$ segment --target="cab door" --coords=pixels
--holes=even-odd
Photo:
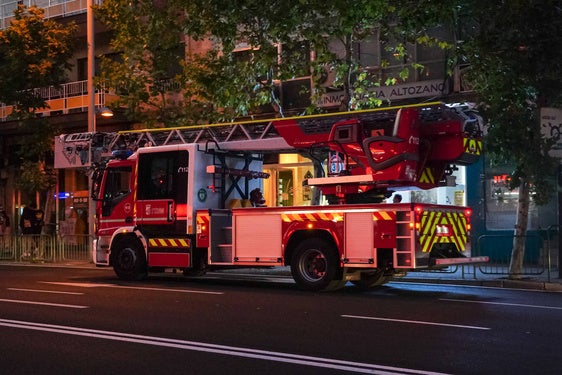
[[[103,175],[103,181],[93,184],[100,188],[100,193],[95,195],[97,201],[96,206],[96,227],[97,233],[101,236],[113,234],[114,231],[121,227],[133,225],[134,221],[132,185],[133,185],[133,162],[128,160],[113,162],[106,169]]]
[[[172,151],[140,153],[138,161],[138,174],[137,223],[144,233],[150,236],[156,236],[180,234],[186,234],[186,217],[177,217],[177,208],[187,206],[188,156],[188,150],[172,150]]]

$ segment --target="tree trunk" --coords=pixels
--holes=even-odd
[[[530,194],[529,183],[526,178],[522,178],[519,190],[519,195],[517,209],[517,215],[514,233],[513,246],[509,270],[509,279],[519,279],[522,277],[523,269],[523,263],[525,251],[526,236],[530,201]]]

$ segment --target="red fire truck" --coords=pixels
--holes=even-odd
[[[481,132],[478,118],[465,111],[438,102],[404,107],[169,129],[153,129],[105,134],[84,133],[59,136],[57,156],[74,166],[94,167],[92,197],[96,201],[93,256],[96,266],[112,266],[119,279],[143,279],[150,272],[182,271],[187,275],[202,275],[208,270],[243,267],[290,267],[295,282],[303,289],[314,291],[339,289],[348,281],[362,288],[374,287],[411,270],[439,269],[450,265],[486,262],[486,257],[470,257],[470,208],[461,206],[409,203],[383,203],[397,187],[432,188],[452,182],[451,174],[455,165],[467,165],[476,161],[481,153]],[[285,152],[305,154],[315,163],[315,176],[302,182],[330,204],[293,207],[260,207],[249,199],[262,185],[264,155]]]

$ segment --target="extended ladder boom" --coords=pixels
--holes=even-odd
[[[173,128],[160,128],[104,133],[83,133],[62,135],[57,138],[55,149],[55,168],[90,167],[111,157],[114,151],[133,152],[142,147],[192,143],[201,144],[204,150],[210,147],[247,153],[290,152],[299,151],[330,158],[329,176],[310,179],[307,184],[322,187],[328,195],[343,185],[350,191],[365,192],[374,188],[383,189],[395,186],[413,186],[428,188],[442,185],[451,165],[458,164],[465,165],[477,161],[481,151],[481,127],[478,116],[462,107],[453,108],[437,102],[423,104],[358,111],[272,119],[243,121],[220,124],[210,124]]]

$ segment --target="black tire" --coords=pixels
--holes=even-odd
[[[293,278],[299,287],[305,290],[312,291],[334,290],[343,287],[344,283],[341,279],[341,275],[337,252],[332,244],[324,240],[317,238],[310,238],[305,240],[297,246],[291,260],[291,270]]]
[[[390,276],[385,276],[383,270],[377,270],[372,272],[367,273],[363,273],[360,280],[353,280],[352,283],[356,286],[361,289],[366,290],[382,285],[387,282],[390,278]]]
[[[128,240],[122,239],[112,248],[113,256],[112,263],[114,271],[119,278],[123,280],[141,280],[147,277],[148,273],[146,258],[145,254],[140,245],[134,240]]]
[[[206,274],[208,268],[207,261],[207,254],[208,254],[206,249],[197,248],[192,255],[192,268],[188,268],[183,270],[183,275],[189,277],[197,277],[202,276]]]

